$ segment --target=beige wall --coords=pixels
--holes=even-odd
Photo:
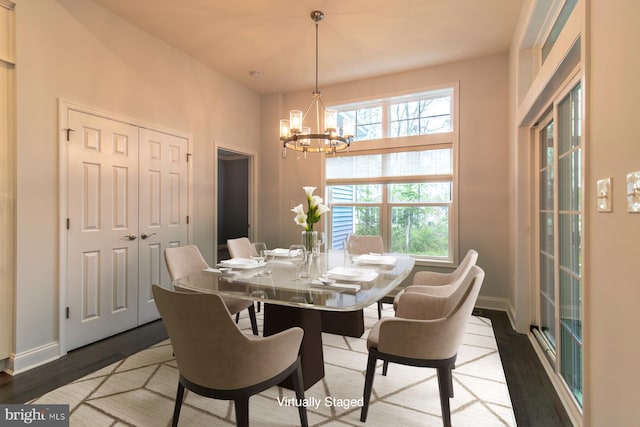
[[[626,213],[626,173],[640,170],[640,145],[637,122],[640,88],[638,84],[640,27],[636,19],[640,16],[640,3],[635,0],[617,0],[608,2],[591,1],[590,26],[591,51],[589,61],[590,83],[587,89],[589,121],[588,185],[593,189],[597,179],[613,176],[613,213],[596,213],[595,190],[589,191],[587,205],[590,216],[587,233],[589,249],[587,255],[589,286],[585,291],[587,333],[585,337],[586,418],[588,426],[629,426],[638,424],[639,414],[637,405],[640,398],[638,360],[640,349],[638,329],[638,307],[640,300],[639,258],[640,254],[640,213]]]
[[[193,139],[193,210],[191,214],[194,240],[209,261],[213,260],[215,234],[214,141],[249,151],[258,151],[260,107],[259,97],[241,86],[86,0],[20,1],[17,7],[17,90],[18,94],[17,189],[17,284],[16,351],[19,356],[25,352],[56,344],[58,339],[59,291],[58,274],[58,236],[61,220],[58,216],[58,98],[166,128],[190,134]]]
[[[494,304],[503,309],[508,293],[508,278],[506,265],[508,257],[507,242],[507,184],[508,56],[504,54],[329,87],[320,86],[325,104],[339,104],[374,97],[388,96],[399,92],[420,91],[458,81],[460,86],[459,229],[460,257],[471,247],[480,251],[479,263],[487,272],[481,295],[485,304]],[[322,156],[310,154],[307,160],[291,152],[283,160],[278,149],[277,119],[287,116],[289,109],[305,107],[311,98],[311,91],[282,95],[263,96],[263,156],[261,189],[266,194],[271,194],[269,188],[276,183],[280,193],[272,195],[260,205],[270,206],[261,216],[264,231],[260,238],[274,245],[286,245],[299,239],[300,228],[293,223],[293,214],[287,210],[292,203],[302,203],[304,196],[302,186],[310,185],[322,187]]]

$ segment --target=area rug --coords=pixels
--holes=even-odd
[[[316,403],[308,411],[309,425],[314,426],[442,426],[436,371],[428,368],[417,368],[390,364],[387,377],[381,376],[381,362],[374,378],[372,399],[366,424],[359,422],[360,408],[358,400],[362,397],[367,357],[366,342],[368,330],[377,320],[377,309],[375,305],[365,310],[366,333],[359,339],[323,333],[325,378],[306,391],[305,398]],[[171,343],[167,340],[53,391],[31,402],[39,404],[70,404],[70,426],[137,426],[159,427],[170,426],[178,377],[178,369],[173,357]],[[455,396],[451,401],[452,422],[454,426],[516,426],[508,390],[490,319],[471,316],[453,375]],[[277,386],[250,398],[250,424],[256,426],[299,426],[297,408],[286,405],[287,399],[295,397],[292,391]],[[187,391],[179,422],[180,426],[221,426],[236,425],[232,402],[208,399]],[[249,319],[241,318],[240,327],[250,334]],[[384,316],[393,316],[393,309],[385,309]],[[258,322],[263,320],[258,312]]]

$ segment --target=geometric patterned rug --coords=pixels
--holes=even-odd
[[[393,425],[400,427],[411,426],[442,426],[436,370],[390,364],[387,377],[381,376],[381,362],[376,372],[367,423],[359,422],[360,406],[349,406],[349,402],[362,397],[367,358],[366,341],[368,330],[377,320],[377,305],[365,309],[365,333],[360,339],[323,333],[325,377],[305,392],[305,397],[322,403],[316,408],[307,408],[310,426],[340,426],[379,427]],[[55,390],[29,403],[38,404],[69,404],[71,426],[112,427],[119,426],[162,427],[171,425],[178,375],[170,341],[167,340]],[[457,426],[516,426],[513,410],[490,320],[486,318],[471,316],[453,374],[455,397],[451,399],[452,425]],[[249,409],[250,423],[254,426],[298,426],[299,422],[297,408],[281,405],[283,398],[294,397],[293,391],[279,387],[274,387],[250,398]],[[187,391],[180,417],[179,426],[235,426],[235,416],[232,402],[209,399]],[[251,333],[249,321],[245,315],[238,324],[246,333]],[[393,308],[386,306],[383,315],[393,317]],[[263,313],[257,313],[260,329]]]

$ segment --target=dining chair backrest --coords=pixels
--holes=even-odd
[[[415,274],[413,280],[413,285],[434,286],[448,285],[462,280],[476,263],[478,258],[478,252],[473,249],[469,249],[462,261],[454,271],[450,273],[438,273],[427,271],[420,271]]]
[[[361,235],[351,234],[348,239],[347,243],[352,255],[358,255],[374,253],[381,254],[384,252],[384,245],[382,236],[376,235]]]
[[[196,245],[185,245],[187,246],[173,247],[166,248],[164,252],[165,260],[171,281],[174,281],[189,276],[209,267],[209,266]]]
[[[253,245],[250,240],[246,237],[240,237],[242,238],[228,239],[227,242],[227,248],[232,259],[233,258],[250,258],[258,255]]]
[[[424,324],[430,328],[437,325],[438,331],[430,338],[428,345],[418,339],[414,343],[414,349],[422,358],[443,359],[451,357],[456,354],[462,340],[467,323],[477,300],[484,277],[484,272],[479,266],[473,266],[463,281],[449,297],[443,297],[417,293],[406,293],[401,296],[396,314],[397,319],[406,319],[428,322]]]
[[[187,293],[171,291],[154,285],[152,289],[157,306],[167,330],[172,344],[180,374],[190,381],[206,387],[218,389],[236,389],[259,383],[272,374],[270,365],[274,365],[276,370],[294,363],[297,357],[298,347],[292,351],[276,350],[276,360],[270,360],[269,352],[261,354],[265,359],[261,363],[256,361],[254,366],[247,362],[248,357],[260,359],[260,347],[268,344],[269,338],[251,338],[243,333],[234,322],[220,296],[212,293]],[[299,330],[300,339],[303,333]]]

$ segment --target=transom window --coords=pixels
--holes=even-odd
[[[355,123],[356,130],[354,140],[359,141],[386,138],[395,138],[449,132],[453,131],[452,119],[453,113],[452,88],[444,89],[406,96],[400,96],[367,103],[355,104],[333,107],[338,110],[338,126],[341,127],[344,120],[349,119]]]

